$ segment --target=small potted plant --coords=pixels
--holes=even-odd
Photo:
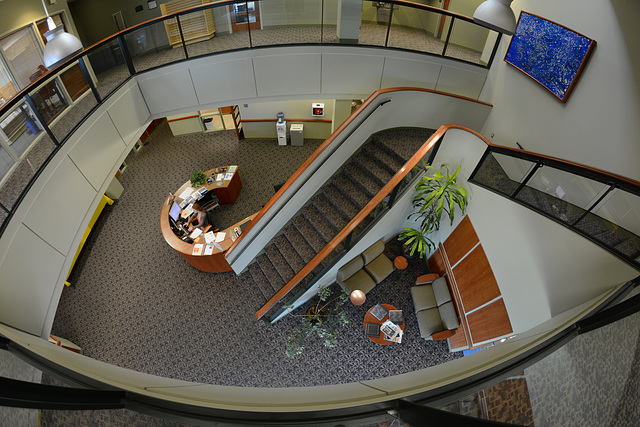
[[[203,171],[201,170],[197,170],[192,172],[190,178],[191,186],[195,188],[195,187],[199,187],[205,184],[206,182],[206,177]]]
[[[330,287],[323,287],[318,292],[318,302],[307,310],[304,315],[300,315],[302,322],[301,326],[294,331],[287,339],[285,353],[286,356],[292,358],[303,352],[306,339],[311,335],[316,334],[322,341],[324,346],[332,348],[337,346],[338,326],[348,324],[349,320],[342,308],[343,304],[348,300],[348,296],[344,291],[340,290],[337,296],[334,296]]]
[[[468,204],[468,192],[455,182],[461,166],[452,174],[445,164],[440,167],[446,169],[446,174],[432,166],[426,166],[426,169],[436,171],[430,175],[423,176],[416,186],[416,194],[413,201],[413,206],[418,209],[407,218],[417,216],[420,225],[419,229],[406,226],[397,238],[404,244],[405,253],[411,257],[417,253],[421,258],[437,245],[428,237],[431,233],[438,230],[443,212],[447,213],[452,225],[455,217],[455,206],[457,205],[463,214]]]

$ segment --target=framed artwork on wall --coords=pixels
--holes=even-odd
[[[544,87],[563,102],[567,101],[579,78],[596,44],[595,41],[561,25],[527,12],[522,11],[505,57],[506,62],[526,74]]]

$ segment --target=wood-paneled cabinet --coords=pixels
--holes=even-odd
[[[207,9],[186,14],[179,17],[185,43],[189,44],[210,39],[215,35],[215,27],[212,9]],[[210,0],[174,0],[169,2],[161,4],[160,7],[163,15],[173,13],[181,10],[200,5],[210,3]],[[171,45],[175,47],[179,46],[181,42],[180,32],[176,18],[163,21]]]
[[[467,215],[428,261],[431,272],[445,277],[453,295],[460,319],[460,327],[455,335],[449,339],[450,349],[454,351],[473,348],[509,336],[513,332],[503,298],[487,257],[468,216]]]

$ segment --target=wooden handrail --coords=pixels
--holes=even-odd
[[[401,181],[420,161],[437,142],[442,139],[449,130],[462,130],[472,134],[489,146],[504,148],[516,152],[523,152],[523,150],[515,149],[494,144],[478,132],[465,126],[454,124],[447,124],[440,127],[427,141],[374,197],[312,260],[265,304],[255,315],[258,319],[265,315],[274,305],[290,292],[295,286],[324,260],[373,210]],[[531,152],[524,151],[526,153],[595,172],[616,178],[640,187],[640,182],[631,179],[577,163]]]
[[[265,315],[272,307],[286,295],[305,277],[314,269],[319,265],[321,261],[333,251],[374,209],[402,180],[424,157],[428,152],[444,135],[450,129],[461,128],[465,130],[471,130],[463,126],[457,125],[442,125],[427,141],[405,164],[391,179],[347,225],[297,274],[264,305],[255,315],[258,319]]]
[[[254,226],[279,199],[286,191],[313,163],[322,153],[326,149],[331,145],[348,126],[355,121],[368,106],[375,103],[376,99],[382,95],[395,92],[408,91],[423,92],[432,93],[465,100],[484,105],[492,106],[492,104],[463,96],[425,88],[403,87],[394,88],[380,89],[372,93],[355,112],[350,115],[316,150],[285,183],[279,190],[259,212],[255,218],[247,227],[242,234],[234,243],[230,248],[226,254],[230,254]]]

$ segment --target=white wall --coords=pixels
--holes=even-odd
[[[299,100],[242,104],[239,107],[242,120],[260,119],[276,119],[276,112],[283,112],[288,128],[297,120],[308,119],[316,119],[331,120],[334,112],[334,100],[330,99],[312,99],[310,100]],[[243,124],[243,129],[245,138],[277,138],[275,126],[275,122],[252,122]],[[332,123],[312,122],[303,122],[304,126],[304,139],[319,139],[323,140],[329,137],[332,131]],[[311,107],[312,103],[323,103],[325,107],[325,113],[324,117],[313,117]]]
[[[260,2],[262,27],[281,26],[312,25],[318,25],[321,23],[322,11],[322,3],[318,1],[281,0],[274,2],[272,1]],[[336,6],[326,4],[326,8]]]
[[[495,135],[492,141],[498,144],[514,147],[517,140],[527,150],[563,158],[640,180],[639,158],[640,108],[640,40],[637,24],[640,20],[640,4],[633,0],[592,1],[568,0],[560,2],[553,0],[519,0],[511,4],[517,16],[522,9],[564,25],[596,41],[597,45],[578,83],[565,105],[530,78],[503,61],[510,38],[504,36],[480,99],[495,104],[483,132],[485,136]]]
[[[138,77],[138,81],[153,118],[162,117],[228,105],[261,102],[319,99],[364,99],[377,89],[396,87],[415,87],[439,90],[476,99],[484,86],[487,70],[447,59],[402,52],[382,51],[378,49],[331,46],[313,46],[307,47],[269,48],[218,55],[172,65],[148,72]]]
[[[132,81],[125,85],[94,113],[72,136],[43,171],[17,210],[0,240],[0,322],[38,336],[47,337],[51,328],[64,283],[82,236],[101,198],[118,168],[139,136],[139,130],[149,122],[149,112],[136,83]]]
[[[466,182],[487,146],[474,136],[463,131],[453,130],[448,133],[433,163],[438,168],[443,162],[452,170],[463,165],[457,182],[470,191],[470,198],[467,212],[481,242],[500,288],[515,333],[521,333],[612,288],[637,276],[637,271],[591,242],[566,228],[544,217],[501,196]],[[438,237],[443,242],[462,218],[457,209],[454,225],[450,227],[447,219],[442,222]]]

